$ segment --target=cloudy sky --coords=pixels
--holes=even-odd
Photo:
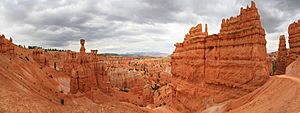
[[[250,6],[250,0],[75,0],[0,0],[0,33],[13,37],[15,43],[25,45],[32,45],[41,46],[45,48],[49,48],[70,49],[75,51],[79,51],[79,39],[82,38],[86,39],[86,46],[87,50],[94,49],[98,49],[102,52],[118,53],[137,52],[156,52],[171,53],[174,49],[174,43],[183,41],[184,35],[188,32],[189,28],[199,23],[207,23],[209,28],[209,34],[219,33],[220,25],[222,18],[228,18],[239,14],[240,7],[245,7],[248,3]],[[267,46],[268,52],[277,50],[278,46],[278,39],[280,34],[288,35],[287,30],[288,25],[294,21],[300,19],[300,0],[257,0],[256,4],[259,9],[263,25],[267,33]]]

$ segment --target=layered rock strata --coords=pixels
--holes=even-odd
[[[64,66],[65,67],[65,71],[69,74],[71,78],[70,85],[70,93],[74,94],[78,92],[82,92],[80,93],[86,92],[92,89],[93,88],[97,89],[99,88],[103,90],[101,91],[107,92],[109,91],[109,87],[108,78],[106,72],[106,68],[104,64],[100,62],[99,63],[99,59],[97,55],[98,50],[91,50],[91,53],[87,53],[86,54],[84,45],[86,40],[82,39],[80,41],[81,46],[80,51],[80,53],[73,52],[69,51],[67,53],[67,59]]]
[[[246,9],[241,8],[239,17],[231,17],[228,19],[223,19],[222,21],[220,33],[211,35],[208,35],[207,25],[205,26],[205,30],[203,33],[201,24],[191,28],[189,32],[185,37],[183,42],[175,44],[176,48],[172,55],[172,60],[171,60],[173,76],[177,79],[172,82],[175,89],[172,95],[173,98],[171,103],[180,111],[186,112],[190,112],[194,110],[203,108],[210,103],[222,102],[229,99],[240,97],[252,91],[263,84],[268,80],[270,71],[270,65],[268,65],[266,48],[265,31],[262,26],[260,20],[260,16],[254,2],[252,2],[250,8],[248,5]]]
[[[293,23],[289,25],[288,30],[289,38],[288,43],[289,41],[289,46],[290,48],[288,54],[289,52],[287,64],[288,65],[297,59],[297,58],[300,54],[300,20],[297,20],[299,21]]]

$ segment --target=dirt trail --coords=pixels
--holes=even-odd
[[[281,75],[279,76],[275,76],[281,78],[286,78],[294,81],[299,83],[300,85],[300,78],[296,77],[289,76],[285,75]]]
[[[228,105],[224,107],[224,111],[226,111],[232,113],[251,113],[255,112],[260,113],[289,113],[300,112],[300,79],[296,77],[293,77],[284,75],[280,75],[280,76],[271,77],[269,81],[264,85],[256,90],[247,95],[235,100],[231,101]]]
[[[293,76],[279,75],[280,76],[275,76],[271,77],[269,81],[261,87],[254,91],[242,97],[235,100],[227,101],[229,102],[225,105],[220,106],[220,105],[213,106],[203,111],[202,113],[221,113],[225,112],[232,113],[295,113],[300,112],[300,78],[294,77]],[[219,109],[214,109],[217,108]]]

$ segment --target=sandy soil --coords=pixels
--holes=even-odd
[[[241,98],[234,101],[230,104],[227,107],[227,111],[228,109],[230,113],[262,113],[295,113],[300,112],[300,79],[298,78],[288,76],[284,75],[280,75],[280,76],[271,77],[271,79],[264,85],[260,88],[249,94]]]

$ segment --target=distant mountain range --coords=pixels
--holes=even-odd
[[[101,55],[105,55],[120,56],[142,56],[157,57],[166,57],[170,55],[171,54],[166,53],[154,52],[133,52],[131,53],[125,53],[121,54],[113,53],[104,53]]]

